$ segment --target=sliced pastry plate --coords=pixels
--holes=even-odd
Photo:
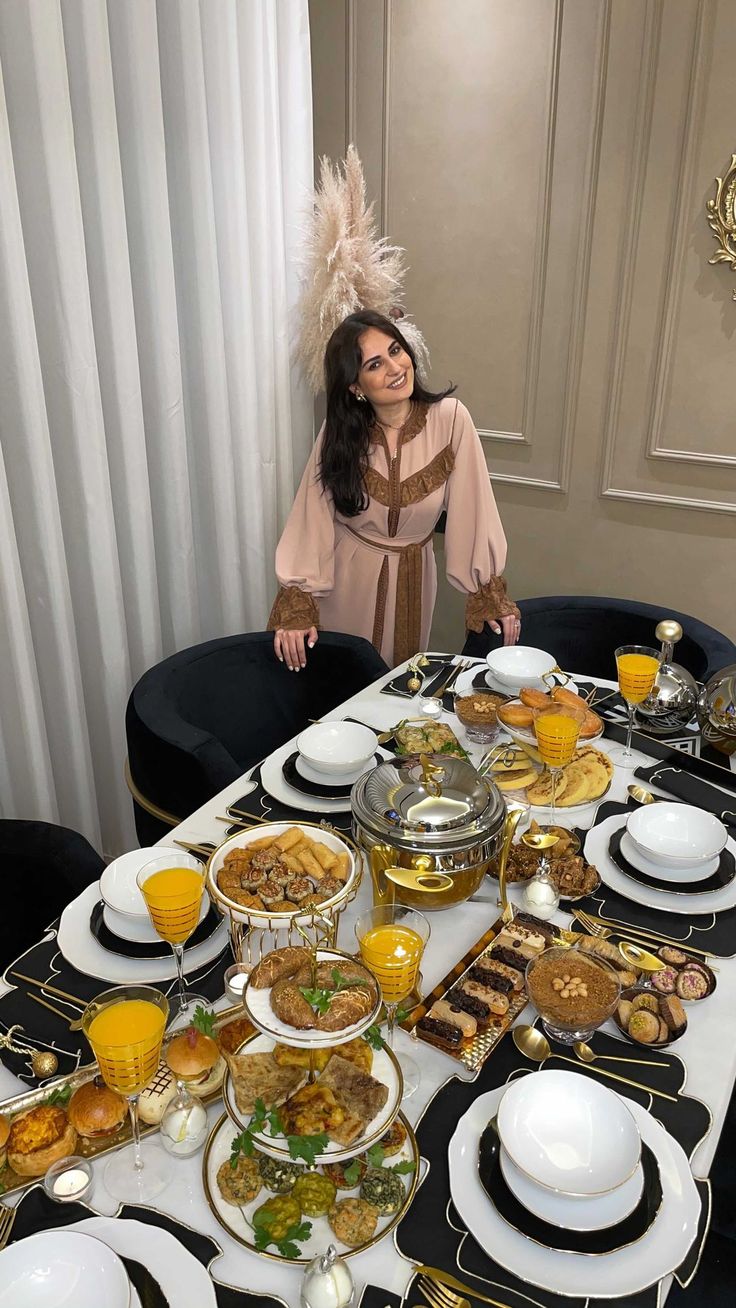
[[[448,1149],[451,1199],[465,1226],[491,1258],[522,1281],[557,1294],[580,1297],[613,1298],[636,1294],[661,1280],[679,1266],[696,1238],[701,1210],[701,1200],[684,1151],[652,1115],[628,1097],[624,1101],[634,1117],[642,1140],[655,1155],[664,1197],[657,1218],[636,1243],[594,1256],[543,1247],[510,1226],[499,1214],[484,1191],[478,1171],[479,1146],[484,1129],[494,1117],[507,1087],[503,1086],[478,1097],[459,1122]]]
[[[359,1022],[337,1031],[302,1030],[289,1025],[279,1019],[272,1009],[270,1000],[271,988],[257,989],[248,983],[243,993],[243,1004],[245,1013],[257,1030],[279,1042],[298,1047],[326,1048],[339,1045],[359,1036],[377,1021],[382,1007],[382,1001],[379,988],[373,1008],[369,1014]],[[354,962],[348,955],[336,950],[318,949],[317,962],[333,961],[338,970],[341,963]]]
[[[326,1216],[301,1219],[311,1224],[311,1232],[308,1238],[300,1243],[300,1256],[293,1258],[284,1257],[272,1244],[265,1250],[257,1250],[251,1218],[258,1207],[274,1195],[264,1187],[255,1200],[240,1206],[232,1205],[223,1199],[217,1181],[218,1170],[225,1165],[230,1166],[231,1148],[236,1129],[226,1113],[216,1123],[207,1142],[203,1159],[203,1183],[207,1202],[219,1224],[239,1243],[250,1250],[279,1262],[303,1265],[325,1250],[330,1243],[335,1244],[342,1257],[347,1258],[372,1247],[393,1230],[409,1208],[417,1186],[420,1160],[416,1139],[409,1123],[403,1115],[398,1116],[406,1131],[406,1139],[400,1151],[385,1160],[387,1168],[403,1162],[413,1165],[411,1171],[400,1177],[405,1193],[404,1201],[397,1212],[380,1216],[374,1232],[370,1238],[352,1247],[343,1244],[336,1236]],[[345,1199],[358,1199],[360,1186],[352,1190],[338,1189],[335,1202]]]
[[[388,1097],[383,1108],[368,1124],[364,1132],[348,1148],[331,1141],[319,1159],[329,1163],[343,1161],[354,1157],[379,1141],[394,1120],[400,1107],[403,1091],[403,1082],[399,1064],[392,1050],[385,1045],[381,1050],[373,1050],[371,1076],[388,1087]],[[250,1115],[238,1109],[231,1076],[227,1072],[223,1089],[223,1098],[226,1110],[238,1133],[249,1124]],[[289,1160],[290,1156],[286,1140],[281,1136],[273,1137],[266,1132],[254,1134],[258,1149],[270,1157]],[[260,1054],[272,1052],[275,1042],[269,1037],[258,1033],[240,1047],[238,1054]],[[335,1053],[339,1055],[341,1046],[336,1046]]]

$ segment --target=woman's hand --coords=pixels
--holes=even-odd
[[[274,651],[279,661],[285,662],[289,670],[298,671],[306,666],[306,660],[305,637],[308,648],[312,649],[318,639],[317,627],[313,626],[308,629],[297,629],[293,630],[277,629],[274,636]]]
[[[503,641],[504,645],[511,645],[519,642],[521,626],[520,619],[512,614],[499,618],[499,621],[489,621],[490,629],[497,634],[503,633]]]

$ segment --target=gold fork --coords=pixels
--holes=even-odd
[[[450,1288],[451,1285],[478,1300],[493,1306],[493,1308],[510,1308],[507,1304],[485,1295],[465,1285],[449,1274],[429,1268],[421,1268],[417,1288],[425,1297],[432,1308],[470,1308],[469,1300],[463,1295]]]
[[[635,935],[644,941],[655,942],[660,945],[670,945],[690,954],[696,954],[704,958],[710,957],[711,951],[702,950],[690,945],[688,941],[678,942],[656,932],[626,924],[619,925],[614,922],[607,923],[605,919],[595,917],[581,910],[574,909],[574,916],[584,928],[588,934],[596,936],[601,939],[606,939],[615,934]]]
[[[0,1250],[4,1249],[10,1237],[17,1213],[17,1208],[10,1208],[4,1205],[0,1205]]]

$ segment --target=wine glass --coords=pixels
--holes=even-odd
[[[184,970],[184,945],[198,925],[205,880],[205,868],[199,860],[183,852],[177,853],[172,851],[158,856],[144,865],[137,875],[137,882],[147,906],[152,923],[158,935],[171,946],[176,964],[178,991],[174,1004],[172,1025],[190,1025],[197,1006],[207,1007],[207,999],[186,989]]]
[[[421,913],[396,903],[391,903],[369,909],[360,914],[354,927],[363,962],[376,978],[380,985],[387,1016],[387,1045],[393,1050],[396,1013],[399,1003],[410,995],[416,986],[422,955],[430,933],[429,923]],[[402,1073],[405,1098],[409,1098],[419,1086],[420,1074],[418,1066],[412,1059],[400,1054],[398,1060]]]
[[[551,826],[555,825],[557,820],[556,807],[556,795],[558,778],[561,771],[573,759],[586,712],[585,708],[581,707],[554,704],[548,708],[541,709],[535,716],[534,725],[538,749],[543,762],[548,768],[552,776],[551,813]]]
[[[614,745],[608,752],[613,762],[624,768],[632,769],[650,762],[646,755],[631,749],[635,707],[646,699],[653,687],[661,662],[661,653],[653,648],[636,645],[624,645],[615,650],[620,693],[626,702],[628,715],[626,746]]]
[[[101,1076],[109,1088],[127,1098],[134,1146],[116,1152],[107,1163],[104,1174],[105,1185],[112,1196],[125,1202],[151,1201],[167,1186],[171,1177],[171,1164],[160,1146],[149,1143],[141,1146],[138,1101],[140,1093],[156,1074],[160,1060],[162,1041],[169,1011],[168,1001],[161,992],[151,987],[130,985],[116,987],[102,992],[88,1004],[82,1015],[82,1028],[98,1064]]]

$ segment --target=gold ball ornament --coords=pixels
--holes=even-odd
[[[420,679],[416,676],[412,676],[407,683],[407,688],[413,693],[417,692],[420,688],[422,683]]]
[[[58,1058],[54,1053],[46,1051],[33,1053],[31,1061],[33,1074],[41,1079],[52,1075],[58,1070]]]

